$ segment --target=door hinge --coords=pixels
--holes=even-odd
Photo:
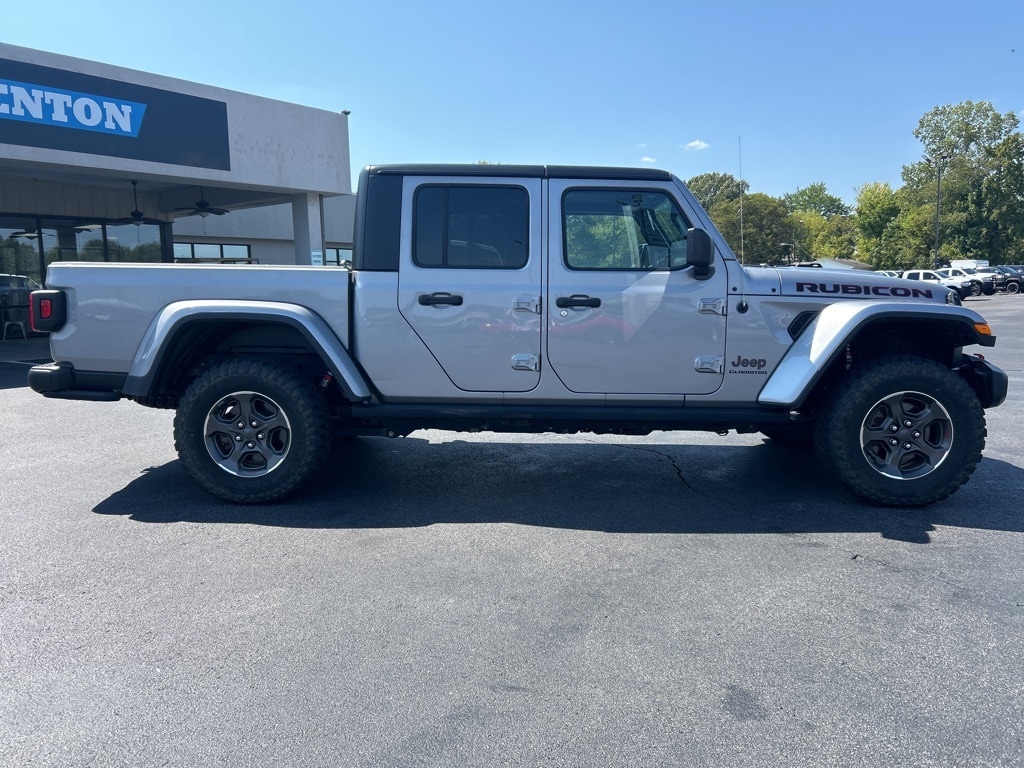
[[[534,297],[516,297],[513,302],[513,307],[514,311],[525,312],[529,312],[537,314],[541,314],[541,298],[538,296]]]
[[[540,370],[540,365],[539,356],[532,354],[517,354],[512,357],[511,362],[511,367],[516,370],[531,371],[536,372]]]
[[[700,299],[698,303],[698,309],[699,313],[707,314],[724,315],[726,311],[726,305],[724,299]]]
[[[722,356],[701,356],[696,358],[695,363],[695,368],[697,372],[705,373],[722,374],[724,370],[724,360]]]

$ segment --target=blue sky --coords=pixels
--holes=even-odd
[[[656,0],[563,2],[556,0],[400,2],[291,2],[204,0],[190,3],[37,0],[5,6],[0,37],[4,42],[124,66],[335,111],[350,109],[350,148],[354,174],[364,164],[398,162],[479,162],[665,167],[685,179],[704,172],[741,173],[753,191],[778,196],[818,182],[851,204],[862,184],[878,181],[900,186],[902,166],[921,159],[922,149],[912,133],[922,115],[934,107],[968,101],[990,101],[998,112],[1024,115],[1024,4],[1017,0],[976,0],[972,3],[861,0],[855,3]]]

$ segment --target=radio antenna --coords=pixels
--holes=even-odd
[[[740,195],[739,212],[740,234],[740,246],[741,264],[745,263],[744,250],[744,233],[743,210],[744,186],[743,181],[742,158],[742,137],[738,137],[739,172],[740,182]]]

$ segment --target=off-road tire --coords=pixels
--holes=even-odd
[[[981,459],[986,437],[985,415],[977,396],[957,373],[930,360],[909,356],[895,356],[869,361],[853,371],[830,394],[816,422],[814,437],[815,451],[823,467],[861,498],[880,506],[923,506],[946,498],[966,482]]]
[[[1005,292],[1008,294],[1018,294],[1021,290],[1021,284],[1013,281],[1008,281],[1005,288]]]
[[[325,400],[313,384],[294,369],[281,363],[255,358],[239,358],[217,364],[200,375],[188,388],[179,402],[174,422],[175,446],[182,464],[193,479],[210,494],[231,502],[260,503],[280,500],[299,490],[316,472],[326,458],[331,444],[331,424]]]
[[[132,397],[132,400],[138,404],[146,407],[158,409],[172,409],[177,408],[178,398],[170,395],[139,395]]]

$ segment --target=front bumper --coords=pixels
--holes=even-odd
[[[1008,375],[1001,369],[979,356],[965,354],[959,369],[960,374],[976,393],[984,408],[996,407],[1004,402],[1008,389]]]

